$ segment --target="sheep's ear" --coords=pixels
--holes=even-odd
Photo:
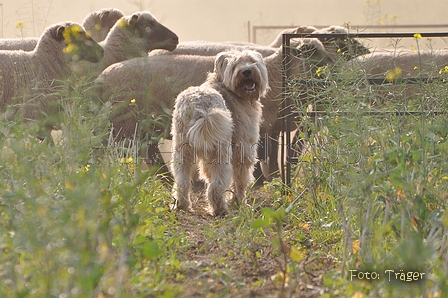
[[[317,31],[312,29],[308,26],[300,26],[296,28],[294,33],[298,34],[305,33],[309,33],[311,35],[312,32]]]
[[[99,19],[102,20],[109,17],[110,11],[102,11],[98,16]]]
[[[51,33],[51,35],[55,40],[60,41],[64,40],[63,31],[64,33],[65,27],[66,26],[61,26],[63,25],[56,27]]]
[[[139,14],[136,13],[132,15],[129,21],[129,24],[133,26],[135,26],[135,25],[137,22],[139,18]]]
[[[105,27],[109,27],[110,28],[116,23],[117,19],[111,16],[112,13],[109,11],[103,11],[99,17],[99,23],[101,24],[101,28]]]

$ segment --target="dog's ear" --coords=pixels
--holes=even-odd
[[[259,75],[261,79],[260,82],[260,86],[261,88],[260,93],[260,97],[264,97],[270,88],[269,87],[268,77],[268,73],[263,57],[260,52],[249,50],[248,52],[250,56],[256,64],[259,71]]]
[[[229,52],[221,52],[216,56],[215,61],[214,68],[214,72],[218,74],[218,75],[222,75],[226,68],[228,63],[228,59],[231,57],[231,53]]]

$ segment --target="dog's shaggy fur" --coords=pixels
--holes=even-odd
[[[259,139],[259,130],[262,113],[262,106],[259,99],[267,94],[268,86],[268,75],[266,67],[260,54],[253,50],[223,52],[218,54],[215,60],[214,72],[209,74],[205,83],[197,87],[190,87],[179,94],[175,102],[171,132],[173,136],[173,144],[174,150],[172,168],[175,181],[173,192],[176,200],[176,208],[191,212],[191,203],[189,195],[193,171],[199,165],[201,177],[207,183],[207,196],[211,209],[211,213],[216,216],[223,216],[229,213],[225,192],[229,189],[233,179],[232,191],[237,202],[241,204],[245,195],[245,189],[254,180],[253,173],[254,165],[257,160],[257,146]]]

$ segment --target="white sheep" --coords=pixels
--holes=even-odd
[[[168,53],[165,51],[152,51],[149,56],[165,54],[166,55],[174,55],[178,53],[193,55],[213,56],[222,51],[225,51],[229,49],[250,49],[260,52],[265,57],[279,50],[271,47],[260,46],[255,44],[243,43],[240,45],[235,45],[229,42],[204,42],[197,41],[193,42],[184,42],[179,44],[178,48],[172,52]],[[292,46],[297,48],[302,57],[308,57],[307,63],[314,74],[318,67],[328,63],[331,64],[335,61],[328,59],[329,55],[323,45],[318,39],[312,38],[302,38],[291,41]],[[271,149],[269,159],[270,164],[268,165],[263,164],[263,170],[266,176],[278,170],[276,150],[275,141],[268,145]],[[276,121],[272,126],[268,137],[262,136],[262,139],[277,140],[281,129],[281,121]],[[260,151],[259,156],[264,155]],[[265,160],[268,157],[263,156]]]
[[[263,46],[256,44],[252,43],[238,42],[221,42],[199,41],[187,41],[185,42],[180,42],[176,49],[172,52],[168,52],[163,50],[158,50],[152,51],[147,55],[151,56],[164,54],[165,55],[192,55],[215,56],[221,52],[233,50],[238,50],[240,51],[246,49],[253,50],[259,52],[264,57],[271,55],[277,50],[271,47]]]
[[[20,50],[14,51],[0,51],[0,110],[8,120],[12,118],[19,107],[25,119],[36,119],[44,113],[50,113],[47,109],[50,105],[48,95],[53,91],[59,80],[69,77],[72,73],[70,65],[76,61],[86,60],[92,62],[99,62],[103,55],[103,50],[100,45],[87,35],[81,25],[73,22],[62,22],[48,27],[41,36],[34,50],[29,52]]]
[[[219,53],[225,51],[230,51],[235,50],[240,51],[248,49],[259,52],[264,58],[275,53],[279,49],[271,47],[258,45],[258,44],[242,42],[220,42],[198,41],[188,41],[186,42],[181,42],[174,51],[168,52],[164,50],[155,50],[150,52],[147,56],[164,55],[188,55],[211,56],[215,56]],[[309,57],[310,59],[309,63],[312,65],[318,65],[321,59],[326,59],[329,55],[323,45],[318,39],[308,38],[304,38],[300,39],[292,40],[291,46],[296,48],[301,51],[313,51],[313,53],[304,55],[304,57]]]
[[[111,8],[95,11],[87,15],[85,19],[83,20],[82,25],[95,41],[99,42],[105,39],[108,33],[117,20],[123,16],[122,12],[116,9]],[[39,38],[30,37],[28,38],[16,38],[0,39],[0,50],[17,50],[32,51],[37,44]]]
[[[96,81],[98,91],[103,102],[112,102],[112,109],[110,119],[117,139],[133,136],[136,124],[139,123],[142,132],[138,137],[143,140],[147,137],[169,137],[169,130],[171,123],[171,117],[170,113],[176,96],[182,91],[191,86],[199,85],[206,79],[207,73],[213,71],[214,56],[184,55],[158,55],[149,57],[132,59],[112,65],[103,71]],[[262,139],[268,135],[277,119],[277,114],[281,104],[281,82],[282,78],[281,67],[282,56],[280,48],[273,54],[264,58],[268,72],[271,89],[263,100],[263,120],[260,131]],[[296,75],[304,75],[310,70],[309,57],[304,56],[315,52],[307,50],[298,51],[291,49],[296,54],[292,59],[291,67]],[[332,60],[328,56],[320,62],[324,65]],[[259,155],[260,159],[264,159],[265,153],[260,151]],[[151,155],[158,149],[153,146],[150,153]]]
[[[172,52],[176,47],[178,43],[178,36],[156,20],[153,15],[146,11],[134,13],[130,16],[123,17],[117,21],[108,34],[105,40],[100,43],[104,50],[104,57],[100,62],[95,64],[86,62],[80,63],[74,67],[75,72],[79,74],[94,77],[98,76],[105,68],[112,64],[134,58],[147,56],[149,51],[156,49],[164,49]]]
[[[318,38],[323,44],[327,52],[332,56],[333,60],[338,60],[341,56],[346,61],[351,59],[360,55],[369,54],[369,49],[363,46],[360,42],[353,38]],[[308,37],[312,37],[313,34],[347,34],[350,32],[344,27],[335,25],[320,29],[318,29],[312,26],[304,26],[306,25],[294,28],[290,28],[283,30],[269,46],[274,47],[279,47],[282,43],[282,34],[298,34],[302,33],[306,34],[310,33]],[[293,40],[298,40],[294,38]]]

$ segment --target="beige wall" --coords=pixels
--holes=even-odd
[[[81,22],[88,13],[101,8],[110,7],[118,8],[126,14],[139,10],[148,10],[154,14],[158,20],[177,33],[182,41],[191,40],[199,40],[222,41],[226,40],[243,41],[248,41],[248,21],[252,25],[319,25],[351,23],[353,25],[376,24],[380,23],[393,24],[448,24],[448,1],[431,0],[329,0],[200,0],[57,0],[0,0],[2,12],[2,16],[0,20],[0,37],[39,36],[44,28],[53,23],[66,20]],[[259,32],[257,41],[262,44],[268,44],[278,32],[277,30]],[[15,27],[18,21],[24,23],[25,27],[22,32]]]

